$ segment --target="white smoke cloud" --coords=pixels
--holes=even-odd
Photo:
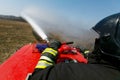
[[[96,34],[92,32],[91,31],[90,29],[86,29],[87,26],[88,28],[88,24],[83,21],[81,20],[83,19],[78,19],[78,21],[77,22],[73,22],[70,18],[58,13],[57,12],[57,11],[47,8],[40,8],[39,6],[39,9],[35,7],[28,7],[30,8],[26,8],[23,12],[28,15],[39,25],[40,25],[40,26],[49,37],[51,33],[52,35],[56,36],[59,36],[62,41],[74,41],[76,45],[77,44],[84,46],[82,47],[93,48],[94,42],[94,40],[96,36]]]

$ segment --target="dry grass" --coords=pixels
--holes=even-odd
[[[17,50],[24,45],[35,41],[35,38],[32,33],[32,30],[29,24],[24,22],[15,21],[5,20],[0,20],[0,64],[2,63],[9,57]]]

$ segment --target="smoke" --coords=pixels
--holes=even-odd
[[[75,21],[71,19],[71,18],[59,13],[57,13],[57,11],[49,9],[43,8],[38,8],[40,9],[33,7],[31,7],[26,9],[23,12],[27,15],[28,15],[40,26],[47,36],[51,38],[56,39],[56,38],[62,41],[62,42],[69,41],[74,41],[75,46],[76,45],[79,45],[85,47],[89,49],[92,49],[94,44],[94,39],[95,41],[96,36],[98,36],[97,34],[89,29],[85,28],[88,27],[87,22],[86,25],[84,21],[81,20],[83,19],[76,19],[79,20],[75,22]]]

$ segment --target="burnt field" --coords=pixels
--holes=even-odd
[[[6,20],[0,20],[0,64],[2,63],[8,58],[15,52],[24,45],[30,43],[34,42],[36,40],[34,36],[31,28],[29,24],[25,22],[16,21]]]

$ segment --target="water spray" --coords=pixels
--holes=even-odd
[[[47,35],[45,33],[39,25],[31,18],[27,15],[23,13],[21,15],[22,19],[23,18],[30,24],[33,29],[38,35],[39,36],[44,40],[48,42],[49,42]]]

